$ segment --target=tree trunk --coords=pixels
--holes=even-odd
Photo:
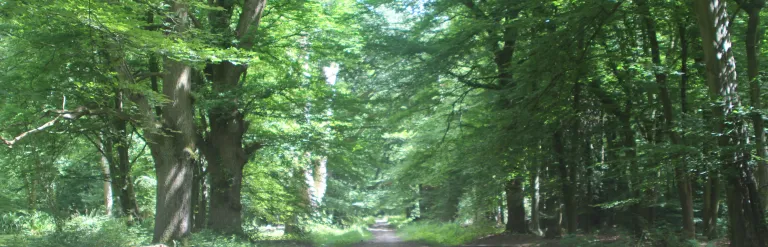
[[[313,168],[314,192],[314,199],[318,205],[323,201],[327,187],[327,168],[328,156],[321,156]]]
[[[540,169],[538,165],[534,165],[530,175],[531,197],[530,205],[531,209],[531,230],[535,235],[539,236],[543,236],[540,225],[540,217],[539,207],[540,203],[539,180],[539,175]],[[499,213],[501,213],[503,219],[503,210]]]
[[[163,125],[165,130],[164,136],[156,136],[155,146],[152,150],[158,181],[155,226],[153,242],[166,242],[186,237],[191,232],[191,187],[193,171],[193,159],[195,147],[191,96],[190,67],[182,63],[166,58],[165,65],[166,74],[163,85],[163,93],[171,102],[163,106]],[[179,3],[174,3],[179,19],[186,19],[186,13]]]
[[[155,118],[144,99],[140,99],[140,107],[148,121],[145,125],[145,134],[154,160],[157,180],[157,188],[156,209],[153,242],[158,243],[163,243],[184,238],[190,234],[192,226],[191,217],[191,191],[194,165],[193,165],[196,148],[195,143],[195,136],[194,117],[191,92],[192,88],[191,74],[192,68],[180,61],[176,61],[168,57],[164,57],[164,74],[162,91],[168,102],[162,105],[162,125],[161,129],[153,128],[154,124],[150,119]],[[187,29],[188,21],[188,6],[179,1],[175,1],[171,3],[173,30],[178,33],[182,33]]]
[[[711,240],[718,238],[717,226],[717,222],[719,211],[719,199],[721,189],[719,172],[718,168],[707,167],[707,175],[704,187],[704,196],[702,217],[704,232],[702,234]],[[712,155],[712,150],[714,150],[714,145],[709,143],[717,141],[713,138],[709,138],[702,142],[702,152],[705,160]],[[709,126],[711,131],[715,132],[716,128],[712,123],[712,116],[710,110],[703,110],[702,115],[703,121]]]
[[[720,192],[719,173],[714,169],[708,173],[707,181],[705,185],[703,218],[704,236],[711,240],[718,238],[717,229],[717,223],[719,208],[719,190]]]
[[[744,2],[741,7],[749,14],[746,35],[747,72],[750,88],[750,104],[753,109],[752,116],[756,144],[757,164],[758,164],[756,174],[761,202],[764,203],[764,211],[768,210],[768,180],[768,162],[765,160],[768,156],[766,152],[765,137],[765,126],[762,114],[760,113],[761,107],[761,96],[759,72],[760,71],[759,60],[759,46],[760,36],[758,29],[760,22],[760,13],[765,4],[765,0],[753,0],[748,3]]]
[[[155,166],[158,180],[157,191],[155,225],[153,242],[166,242],[183,238],[190,234],[192,225],[191,218],[191,191],[194,165],[195,137],[191,91],[191,67],[169,58],[165,58],[165,73],[163,87],[163,92],[170,102],[162,107],[163,134],[151,135],[150,142],[155,142],[151,146],[152,155],[155,160]],[[175,1],[172,8],[178,15],[177,23],[187,19],[186,7]]]
[[[441,220],[445,222],[449,222],[455,220],[458,215],[460,198],[462,193],[462,189],[461,184],[455,181],[458,177],[457,174],[452,174],[451,177],[453,178],[446,182],[447,183],[443,188],[447,189],[446,200],[443,205],[444,205],[443,210],[441,210]]]
[[[210,211],[208,223],[211,229],[220,232],[242,234],[241,201],[241,193],[243,169],[247,161],[247,156],[242,142],[244,134],[247,128],[247,124],[244,120],[244,116],[239,112],[237,106],[231,102],[212,109],[209,114],[211,132],[210,136],[211,152],[206,156],[211,182],[211,195]],[[214,80],[214,87],[220,92],[227,92],[238,84],[236,79],[226,89],[215,86],[225,84]]]
[[[502,197],[498,197],[498,204],[496,208],[497,208],[497,216],[496,225],[499,226],[504,226],[505,222],[505,211],[504,200],[503,195]]]
[[[107,156],[105,152],[103,152],[105,146],[110,144],[105,144],[102,140],[101,146],[102,152],[101,161],[101,165],[103,180],[104,202],[105,208],[105,212],[107,216],[112,216],[113,198],[112,187],[109,158]]]
[[[726,2],[715,0],[697,0],[694,4],[694,8],[702,38],[702,42],[706,63],[707,81],[711,100],[722,100],[722,104],[715,104],[713,108],[719,134],[718,143],[723,150],[721,154],[721,165],[723,173],[727,181],[726,192],[726,198],[728,205],[731,246],[755,247],[768,245],[768,229],[765,222],[763,207],[760,201],[751,168],[747,165],[748,153],[738,146],[745,144],[747,138],[743,123],[733,111],[740,106],[737,89],[736,66],[733,54],[728,27],[729,23]]]
[[[212,108],[209,113],[211,131],[207,145],[211,149],[206,156],[211,181],[209,227],[217,232],[242,234],[242,215],[241,193],[243,169],[255,148],[244,146],[243,137],[248,128],[248,124],[245,120],[245,116],[240,110],[240,104],[237,96],[242,84],[247,72],[247,66],[226,61],[216,64],[209,64],[210,79],[213,83],[213,91],[220,95],[226,95],[222,103]],[[235,30],[231,30],[231,23],[234,6],[232,1],[216,1],[217,6],[222,8],[222,11],[211,12],[209,18],[215,32],[226,36],[234,34],[234,38],[239,42],[238,49],[250,49],[253,45],[253,35],[249,34],[258,28],[263,10],[266,4],[266,0],[245,0],[241,6],[241,11],[235,26]],[[224,43],[224,48],[230,48],[230,43]]]
[[[121,209],[123,210],[123,214],[129,218],[129,220],[140,220],[140,214],[138,204],[136,198],[132,176],[131,177],[132,163],[130,165],[128,132],[126,120],[116,118],[112,121],[114,122],[115,134],[112,143],[115,145],[117,153],[116,168],[114,179],[119,180],[116,184],[119,185]],[[115,108],[117,112],[123,112],[123,95],[122,91],[118,90],[115,96]]]
[[[507,216],[508,218],[505,230],[511,233],[527,233],[526,218],[524,204],[523,184],[523,179],[516,177],[506,181],[505,188],[507,203]]]
[[[562,236],[562,211],[558,199],[554,190],[552,190],[546,193],[545,208],[545,212],[548,217],[545,220],[546,229],[545,234],[545,238],[556,238]]]
[[[198,181],[199,192],[200,196],[197,205],[197,209],[195,217],[195,229],[201,229],[206,226],[207,213],[208,199],[208,190],[207,181],[206,177],[205,170],[201,161],[197,169],[197,174],[200,174]],[[196,201],[199,198],[195,198]]]
[[[574,234],[576,229],[575,220],[575,211],[573,203],[575,202],[575,191],[570,180],[569,169],[565,157],[563,134],[561,130],[557,130],[554,134],[553,141],[555,155],[557,160],[560,179],[561,190],[563,201],[565,215],[566,227],[569,234]]]
[[[686,171],[685,158],[677,160],[674,172],[678,193],[678,198],[682,207],[683,223],[683,232],[682,237],[685,239],[694,239],[695,235],[695,228],[693,210],[693,198],[690,180]],[[673,145],[683,145],[680,135],[673,130],[675,125],[675,116],[673,112],[672,104],[667,83],[667,76],[664,72],[656,71],[655,76],[656,82],[659,87],[659,98],[661,102],[663,110],[662,110],[665,121],[664,130],[670,138]],[[651,50],[652,60],[655,66],[662,67],[660,55],[659,43],[657,39],[655,24],[648,5],[645,0],[638,0],[636,3],[640,9],[640,13],[643,17],[646,27]]]

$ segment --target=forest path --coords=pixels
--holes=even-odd
[[[373,239],[352,246],[355,247],[428,247],[430,246],[425,244],[416,242],[404,241],[397,236],[394,229],[384,220],[377,220],[375,224],[369,227],[368,230],[373,234]]]

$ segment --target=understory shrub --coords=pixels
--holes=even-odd
[[[100,246],[119,247],[140,246],[144,243],[148,242],[149,236],[142,233],[152,232],[145,229],[128,228],[124,221],[103,216],[76,216],[68,220],[61,231],[49,233],[41,236],[29,235],[18,235],[6,244],[10,247],[34,246],[39,247],[71,247],[92,246],[96,247]]]
[[[6,212],[0,216],[0,234],[11,234],[34,235],[39,235],[49,233],[55,231],[55,224],[54,219],[50,214],[39,211],[18,210],[13,212]]]

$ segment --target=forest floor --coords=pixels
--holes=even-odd
[[[500,234],[480,239],[461,246],[497,246],[520,247],[556,247],[560,246],[560,241],[556,239],[544,239],[540,237],[533,235],[522,235]]]
[[[559,247],[559,240],[549,240],[531,235],[514,235],[500,234],[483,238],[461,246],[472,247],[488,247],[492,246],[521,247]],[[418,242],[405,241],[398,237],[395,231],[386,221],[382,222],[378,222],[368,228],[373,235],[373,239],[351,246],[354,247],[435,247],[437,246]]]

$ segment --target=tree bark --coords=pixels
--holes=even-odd
[[[559,176],[564,208],[566,227],[569,234],[574,234],[576,229],[575,220],[575,211],[573,203],[575,200],[575,191],[571,182],[571,176],[569,176],[570,170],[565,158],[565,148],[563,134],[562,130],[558,130],[554,132],[553,143],[554,151],[558,165]]]
[[[535,235],[539,236],[543,235],[540,224],[540,210],[539,208],[540,204],[539,179],[539,175],[540,169],[538,165],[534,165],[530,174],[530,181],[529,181],[531,188],[531,199],[530,203],[531,211],[531,230]],[[501,213],[503,219],[503,210],[499,213]]]
[[[101,146],[102,152],[101,161],[101,165],[103,180],[103,184],[105,212],[107,216],[111,216],[112,214],[113,201],[112,184],[112,180],[110,172],[110,166],[109,159],[103,151],[105,146],[110,144],[105,144],[102,140]]]
[[[165,58],[164,66],[166,73],[164,77],[163,92],[170,102],[162,107],[163,133],[150,135],[149,142],[155,142],[151,146],[152,155],[155,160],[155,167],[158,181],[155,223],[153,242],[162,243],[183,238],[190,234],[192,225],[191,218],[191,193],[195,144],[195,136],[191,92],[191,67],[181,62],[175,61],[169,58]],[[172,8],[177,12],[178,18],[182,20],[187,18],[186,7],[175,1]]]
[[[759,247],[768,245],[768,237],[763,208],[758,193],[752,170],[747,163],[748,153],[738,146],[746,144],[747,135],[743,123],[733,111],[740,107],[740,102],[737,91],[736,68],[728,27],[729,19],[725,1],[713,0],[696,0],[694,4],[694,10],[698,20],[698,24],[702,37],[702,43],[706,64],[707,80],[710,98],[723,103],[714,105],[713,110],[714,116],[717,122],[718,140],[718,145],[723,149],[720,160],[723,173],[727,181],[726,192],[726,198],[728,205],[731,246]]]
[[[118,186],[119,185],[121,209],[123,210],[123,214],[129,218],[129,220],[140,220],[140,215],[139,208],[134,188],[133,180],[131,175],[132,165],[130,162],[127,123],[124,119],[115,118],[113,121],[115,132],[112,143],[115,145],[117,153],[117,158],[115,166],[117,169],[115,179],[119,180]],[[116,112],[121,113],[123,112],[123,94],[121,90],[117,90],[115,97],[115,108]]]
[[[211,132],[207,141],[211,151],[206,155],[211,181],[209,227],[216,231],[228,233],[242,234],[242,215],[241,193],[243,170],[251,154],[243,144],[243,137],[248,128],[248,124],[245,120],[245,116],[240,110],[240,104],[238,98],[231,95],[237,95],[247,72],[247,66],[226,61],[216,64],[209,64],[210,72],[209,78],[213,83],[213,91],[220,95],[226,95],[222,103],[212,108],[209,112]],[[233,1],[217,1],[216,4],[224,10],[211,13],[210,19],[214,32],[227,36],[232,36],[240,42],[238,49],[250,49],[253,45],[252,34],[258,27],[263,10],[266,4],[266,0],[246,0],[242,5],[241,11],[236,24],[234,32],[230,29],[231,25],[230,21],[234,10]],[[227,48],[230,44],[221,44]]]
[[[507,203],[507,222],[505,230],[511,233],[527,233],[527,227],[525,219],[526,219],[524,204],[523,184],[523,179],[516,177],[506,181],[505,188]]]
[[[761,202],[764,203],[764,211],[768,211],[768,180],[768,162],[765,160],[768,156],[766,152],[765,137],[765,125],[761,111],[761,94],[759,73],[760,69],[759,62],[759,48],[760,34],[758,29],[760,24],[760,13],[765,4],[765,0],[744,0],[738,1],[743,9],[747,12],[748,18],[746,36],[747,74],[749,82],[750,92],[750,104],[753,109],[751,114],[755,135],[757,162],[756,180],[757,180]]]
[[[155,113],[148,103],[146,97],[134,96],[143,114],[145,133],[155,164],[157,183],[156,214],[153,239],[153,243],[166,243],[172,240],[179,240],[188,236],[191,232],[192,225],[191,218],[191,191],[194,167],[193,163],[196,150],[193,106],[191,93],[192,87],[191,74],[192,68],[184,63],[165,56],[162,92],[168,101],[162,105],[161,125],[159,129],[155,120]],[[175,1],[171,3],[172,18],[172,28],[175,33],[183,33],[187,28],[189,20],[189,6],[179,1]]]
[[[194,198],[194,200],[198,200],[197,205],[195,219],[195,229],[203,229],[206,225],[208,200],[208,196],[207,175],[205,174],[205,170],[201,160],[197,170],[197,174],[199,174],[198,181],[199,185],[195,185],[199,188],[199,198]]]

